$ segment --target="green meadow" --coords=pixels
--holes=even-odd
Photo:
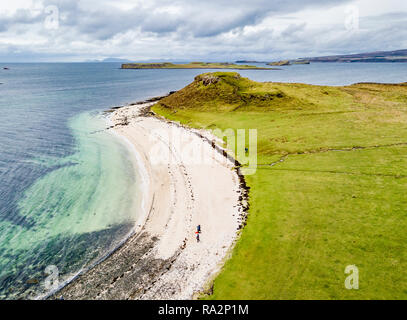
[[[192,127],[212,129],[258,129],[258,165],[256,173],[245,177],[250,188],[249,199],[250,206],[247,223],[231,255],[203,298],[210,299],[407,299],[407,84],[358,84],[340,87],[319,86],[251,81],[234,73],[220,72],[200,75],[187,87],[163,99],[153,107],[153,112]],[[344,284],[346,278],[345,269],[347,265],[356,265],[359,271],[359,289],[347,290]]]

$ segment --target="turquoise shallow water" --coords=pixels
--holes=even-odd
[[[44,279],[44,265],[56,265],[62,275],[61,282],[108,251],[113,249],[132,229],[136,216],[134,211],[136,188],[135,170],[128,149],[119,138],[103,130],[106,126],[105,120],[87,112],[71,118],[68,125],[72,129],[75,145],[72,155],[59,159],[49,157],[33,158],[30,162],[56,168],[34,182],[23,194],[17,203],[19,217],[29,225],[20,224],[4,221],[0,226],[0,242],[2,246],[0,265],[4,285],[13,290],[7,294],[13,297],[12,292],[16,289],[18,296],[32,297],[42,291],[41,285],[36,288],[26,283]]]
[[[0,299],[32,298],[44,292],[45,268],[50,265],[58,266],[61,281],[65,280],[107,253],[132,231],[137,214],[138,182],[130,152],[124,141],[104,130],[107,124],[101,113],[110,107],[141,100],[179,89],[191,82],[195,76],[208,70],[120,70],[117,63],[59,64],[8,64],[9,70],[0,70],[0,150]],[[242,75],[258,81],[277,81],[340,85],[363,81],[390,82],[407,82],[407,64],[316,64],[285,67],[278,71],[239,71]]]

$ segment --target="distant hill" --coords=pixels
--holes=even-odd
[[[364,53],[344,55],[323,56],[319,57],[311,57],[301,58],[307,60],[311,62],[368,62],[407,62],[407,48],[402,50],[390,51],[380,51],[368,53]]]

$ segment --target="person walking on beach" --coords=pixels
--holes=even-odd
[[[200,240],[199,234],[197,231],[196,236],[197,241],[199,244]]]
[[[201,233],[201,227],[199,224],[197,227],[197,232],[200,233]]]

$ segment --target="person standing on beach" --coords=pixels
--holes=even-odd
[[[201,227],[199,224],[197,227],[197,232],[200,233],[201,233]]]
[[[199,234],[197,231],[196,236],[197,241],[199,244],[200,239]]]

